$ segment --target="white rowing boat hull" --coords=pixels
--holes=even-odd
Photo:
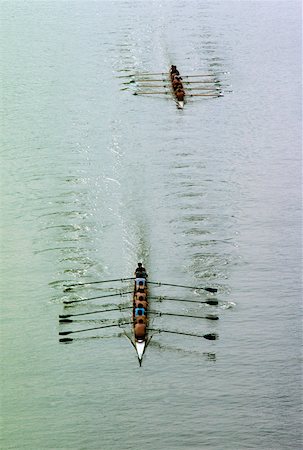
[[[177,100],[176,102],[178,109],[183,109],[184,107],[184,101],[179,101]]]
[[[139,361],[140,363],[141,361],[142,360],[145,349],[146,342],[144,341],[142,342],[135,342],[135,345]]]

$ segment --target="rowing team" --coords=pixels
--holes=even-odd
[[[175,65],[172,65],[170,69],[170,75],[172,87],[174,91],[174,93],[178,101],[184,101],[185,92],[183,86],[180,75],[180,74]]]
[[[147,295],[147,274],[145,269],[140,262],[138,263],[138,267],[135,272],[135,284],[133,304],[133,313],[134,333],[136,342],[144,342],[146,338],[147,332],[147,310],[148,306]]]

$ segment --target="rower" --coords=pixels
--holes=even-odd
[[[139,293],[146,293],[146,283],[144,278],[136,278],[135,283],[135,291]]]
[[[180,87],[181,88],[183,88],[182,81],[181,83],[180,77],[176,76],[175,76],[172,82],[172,86],[174,90],[175,90]]]
[[[134,305],[135,308],[144,308],[146,311],[147,307],[147,301],[137,300],[135,300]]]
[[[141,316],[145,316],[145,309],[142,307],[137,307],[139,308],[135,308],[134,316],[136,317]]]
[[[146,324],[145,324],[143,319],[141,317],[136,323],[134,327],[134,331],[135,339],[139,339],[143,340],[145,338],[146,332]]]
[[[184,101],[184,99],[185,93],[183,89],[179,87],[175,92],[176,97],[178,101]]]
[[[145,292],[141,293],[140,292],[136,292],[134,298],[135,301],[146,301],[146,294]]]

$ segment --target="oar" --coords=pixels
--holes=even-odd
[[[219,82],[219,80],[215,79],[207,81],[190,81],[182,80],[185,84],[198,83],[204,83]],[[147,79],[137,79],[137,80],[133,82],[157,82],[165,82],[168,80],[162,79],[155,79],[151,80]],[[129,84],[128,82],[127,84]]]
[[[133,293],[133,291],[128,291],[130,292],[119,293],[106,295],[102,296],[98,296],[89,298],[79,299],[80,300],[63,301],[64,304],[70,304],[82,302],[98,299],[106,298],[111,297],[117,296],[121,296]]]
[[[210,299],[203,301],[192,300],[176,298],[171,298],[161,296],[157,297],[148,297],[153,300],[164,301],[178,301],[190,303],[201,304],[207,304],[212,306],[216,306],[219,304],[218,300],[214,299]]]
[[[219,291],[218,290],[217,288],[207,287],[200,287],[184,285],[173,284],[158,282],[147,281],[148,284],[152,284],[160,286],[168,286],[177,287],[186,288],[190,289],[203,290],[214,293],[215,292]]]
[[[85,319],[81,320],[77,319],[70,319],[66,318],[68,319],[61,319],[59,320],[59,324],[74,323],[74,322],[79,323],[87,323],[88,321],[91,322],[96,322],[98,323],[103,322],[107,322],[111,319],[107,319],[103,320],[94,318],[92,319]]]
[[[116,78],[128,78],[133,77],[155,75],[159,75],[168,76],[169,74],[169,72],[152,73],[146,72],[140,72],[142,73],[136,72],[138,73],[134,73],[127,75],[123,76],[119,76]],[[218,74],[227,74],[230,72],[216,72],[216,74],[204,74],[184,75],[179,75],[181,78],[186,77],[186,78],[199,77],[205,77],[214,76]]]
[[[187,87],[184,89],[189,90],[203,90],[207,91],[212,90],[221,90],[221,87],[215,86],[212,86],[208,87],[195,87],[191,88]],[[142,86],[138,86],[138,88],[151,88],[155,87],[157,88],[168,87],[168,85],[162,85],[164,86],[159,85],[140,85]]]
[[[216,84],[221,84],[221,81],[216,79],[212,79],[214,80],[204,81],[199,80],[201,81],[183,81],[184,84],[213,84],[213,83]]]
[[[201,316],[189,315],[185,314],[169,313],[154,311],[150,311],[149,309],[148,314],[152,314],[160,316],[158,317],[165,316],[171,316],[184,317],[201,319],[214,320],[219,320],[219,317],[217,316],[211,315]]]
[[[106,312],[116,311],[116,310],[120,311],[121,310],[133,308],[128,306],[126,307],[119,307],[108,309],[92,311],[83,313],[69,314],[59,315],[59,318],[62,319],[79,316],[89,315],[94,314]]]
[[[68,331],[60,331],[58,335],[63,336],[71,334],[78,333],[95,330],[108,328],[113,327],[119,327],[122,325],[132,323],[130,322],[125,322],[123,323],[119,323],[108,325],[96,327],[89,328],[80,330]]]
[[[218,94],[215,93],[211,94],[189,94],[186,96],[191,97],[197,96],[210,97],[222,97],[225,95],[221,92],[216,93]]]
[[[105,280],[88,282],[77,283],[68,285],[64,285],[65,289],[66,290],[68,290],[70,288],[77,286],[81,286],[95,284],[106,283],[111,282],[122,281],[120,282],[136,279],[133,277],[129,277],[131,278],[122,278],[109,280]]]
[[[201,337],[210,340],[216,340],[218,336],[216,333],[211,333],[203,335],[200,335],[192,333],[179,332],[175,331],[159,329],[155,329],[149,328],[150,332],[151,331],[162,333],[161,332],[167,333],[184,335],[188,336]]]
[[[72,322],[82,323],[80,322],[85,323],[83,322],[87,323],[88,321],[91,322],[95,322],[99,323],[112,321],[114,319],[103,319],[103,320],[99,318],[100,319],[95,318],[85,319],[80,320],[78,319],[62,318],[64,319],[59,319],[59,324],[74,323]],[[131,309],[130,307],[129,309]]]
[[[188,78],[201,77],[216,76],[220,74],[227,74],[230,72],[217,72],[214,74],[202,74],[186,75],[180,75],[182,79],[183,78]]]
[[[196,83],[203,84],[221,84],[221,81],[214,79],[215,80],[202,81],[204,80],[196,81],[189,81],[183,80],[183,83],[186,84],[198,84]],[[165,80],[147,80],[141,79],[143,80],[133,80],[126,82],[122,83],[123,85],[136,84],[143,82],[150,82],[161,81],[165,83],[167,81]]]
[[[169,74],[169,72],[150,73],[148,72],[136,72],[138,73],[133,73],[128,75],[122,76],[117,76],[117,78],[126,78],[139,76],[144,75],[161,75],[168,76]]]
[[[134,92],[133,95],[160,95],[164,94],[166,95],[170,93],[165,91],[155,92],[146,92],[142,91],[144,92]]]
[[[224,87],[219,87],[213,86],[208,88],[198,87],[189,88],[187,87],[186,86],[185,91],[189,90],[190,91],[196,91],[201,90],[217,92],[228,93],[233,93],[233,90],[225,90]],[[195,94],[188,94],[189,96]]]
[[[162,91],[160,92],[145,92],[139,91],[141,92],[134,92],[133,95],[160,95],[165,94],[163,95],[172,94],[169,92]],[[188,94],[184,96],[186,97],[200,96],[209,97],[218,97],[223,96],[223,94],[214,92],[215,93],[205,94]]]

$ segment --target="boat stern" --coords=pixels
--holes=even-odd
[[[135,346],[137,353],[138,358],[140,366],[141,366],[141,364],[142,360],[146,345],[146,342],[144,341],[139,340],[135,342]]]

